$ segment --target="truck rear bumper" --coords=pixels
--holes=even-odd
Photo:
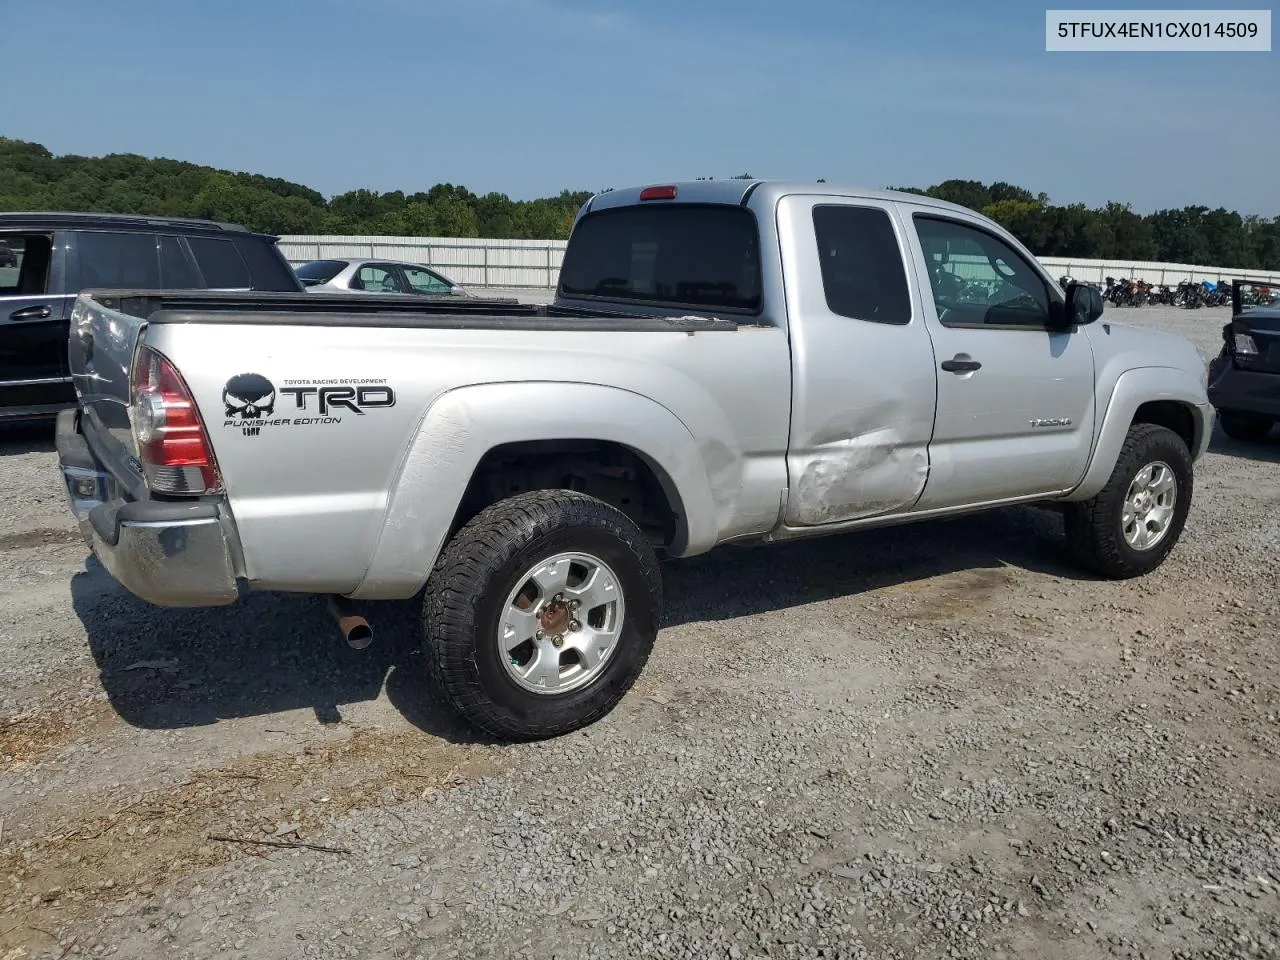
[[[234,602],[240,596],[231,544],[236,542],[233,522],[218,503],[125,500],[113,476],[97,461],[78,427],[78,410],[65,410],[57,416],[57,449],[69,504],[85,541],[106,570],[131,593],[157,606],[178,607],[220,606]]]

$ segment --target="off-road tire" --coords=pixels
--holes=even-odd
[[[484,732],[503,740],[533,740],[559,736],[594,723],[611,711],[634,683],[646,663],[656,638],[662,605],[662,578],[654,550],[634,522],[618,509],[586,494],[564,490],[546,490],[519,494],[489,506],[469,522],[446,544],[428,582],[424,599],[425,654],[430,678],[456,711]],[[608,563],[616,575],[626,604],[622,632],[601,673],[584,687],[555,695],[532,693],[516,685],[499,659],[497,632],[503,606],[523,572],[543,558],[567,551],[585,551]]]
[[[1266,438],[1274,425],[1274,419],[1264,415],[1235,411],[1223,410],[1218,412],[1218,420],[1225,434],[1234,440],[1248,442],[1260,441]]]
[[[1172,429],[1152,424],[1138,423],[1131,426],[1112,473],[1103,489],[1091,499],[1066,504],[1065,523],[1068,545],[1076,561],[1090,571],[1110,579],[1127,579],[1147,574],[1160,565],[1178,542],[1189,510],[1193,489],[1192,457],[1185,442]],[[1134,549],[1124,538],[1121,519],[1125,500],[1131,482],[1145,466],[1158,461],[1169,464],[1177,483],[1177,494],[1170,526],[1163,539],[1148,551]]]

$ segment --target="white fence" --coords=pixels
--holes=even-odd
[[[331,258],[382,258],[430,264],[460,284],[483,287],[555,288],[566,241],[356,236],[283,236],[280,242],[281,249],[294,266],[313,260]],[[1175,285],[1184,280],[1216,282],[1220,280],[1247,279],[1280,285],[1280,272],[1225,268],[1170,263],[1042,257],[1040,261],[1055,278],[1066,275],[1078,280],[1102,282],[1106,277],[1138,279],[1155,284]]]
[[[368,236],[282,236],[279,247],[294,266],[313,260],[333,258],[378,258],[407,261],[432,266],[459,284],[481,287],[555,288],[566,241]]]
[[[1136,279],[1149,283],[1175,286],[1184,280],[1217,282],[1221,280],[1253,280],[1270,284],[1280,284],[1280,272],[1169,263],[1107,260],[1090,260],[1070,258],[1040,257],[1039,261],[1055,278],[1067,275],[1077,280],[1103,282],[1106,277]]]

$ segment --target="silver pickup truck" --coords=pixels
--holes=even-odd
[[[1213,424],[1203,361],[1188,341],[1102,321],[1097,289],[1071,283],[1064,291],[1011,234],[970,210],[919,196],[799,182],[695,181],[604,192],[583,205],[572,231],[553,304],[282,294],[86,291],[75,304],[68,351],[80,403],[59,420],[58,449],[72,509],[101,564],[135,595],[160,606],[231,604],[244,589],[326,594],[348,642],[361,647],[373,636],[352,601],[422,597],[429,678],[465,717],[495,736],[521,739],[558,735],[600,719],[631,687],[650,654],[662,613],[660,558],[691,557],[733,540],[782,541],[1030,502],[1061,504],[1068,548],[1087,568],[1112,579],[1146,574],[1160,564],[1180,537],[1192,494],[1193,462],[1205,451]]]

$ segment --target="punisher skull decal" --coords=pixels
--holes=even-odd
[[[243,420],[252,420],[272,417],[276,396],[275,386],[268,379],[256,373],[244,373],[233,377],[226,383],[222,395],[227,417],[237,417]]]

